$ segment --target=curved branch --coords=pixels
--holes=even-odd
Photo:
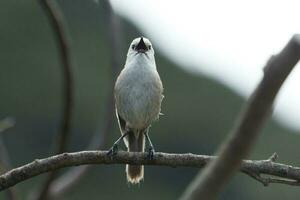
[[[67,142],[70,134],[71,118],[73,103],[73,85],[72,68],[72,64],[69,47],[70,41],[65,27],[64,18],[58,6],[54,0],[40,0],[40,2],[49,19],[49,21],[54,31],[54,34],[58,43],[62,66],[64,84],[63,97],[63,110],[61,123],[60,128],[60,132],[57,137],[57,145],[56,154],[66,151]],[[50,186],[56,175],[55,170],[48,174],[48,175],[38,194],[33,193],[30,199],[38,199],[42,200],[47,196],[48,190]]]
[[[63,95],[64,95],[63,102],[63,108],[61,125],[60,130],[61,133],[59,134],[57,152],[60,153],[65,151],[67,142],[70,132],[71,117],[73,104],[73,87],[72,66],[72,62],[70,52],[70,39],[68,36],[65,26],[64,18],[58,6],[54,0],[40,0],[41,4],[48,15],[51,26],[52,25],[59,47],[60,54],[62,65],[63,78],[64,82],[64,86]]]
[[[8,117],[0,121],[0,167],[4,168],[6,171],[6,169],[10,169],[12,166],[11,167],[11,162],[9,156],[6,146],[3,141],[2,136],[1,134],[8,129],[11,128],[15,125],[15,120],[12,118]]]
[[[0,191],[4,190],[17,184],[40,174],[56,170],[67,167],[91,164],[118,164],[149,165],[176,167],[193,167],[200,168],[204,167],[207,163],[216,158],[215,156],[197,155],[189,153],[183,154],[173,154],[156,152],[152,161],[147,158],[147,153],[137,153],[121,151],[117,153],[117,155],[113,157],[107,155],[107,151],[80,151],[82,152],[65,153],[43,159],[37,159],[30,163],[11,170],[0,176]],[[243,160],[241,167],[241,171],[247,174],[252,173],[258,175],[264,174],[269,175],[276,176],[295,183],[299,183],[300,179],[300,168],[274,162],[269,159],[265,160]],[[288,182],[278,182],[279,183],[284,183],[288,184]],[[276,179],[280,181],[284,179]]]
[[[7,170],[12,168],[10,158],[5,144],[2,138],[2,137],[1,133],[14,126],[15,124],[15,120],[12,118],[8,117],[0,121],[0,171],[1,173],[7,171]],[[13,188],[9,188],[6,193],[6,196],[8,200],[16,200],[17,198],[17,194],[15,189]]]
[[[270,113],[273,102],[281,86],[300,58],[300,35],[295,35],[278,55],[272,57],[266,65],[264,69],[264,77],[247,103],[245,108],[239,117],[228,138],[224,142],[216,155],[220,155],[218,159],[208,165],[203,172],[198,174],[194,180],[189,186],[183,195],[181,199],[186,200],[195,200],[204,197],[208,200],[215,199],[222,187],[239,167],[242,161],[249,153],[259,133],[259,132]]]
[[[109,81],[107,99],[105,103],[105,108],[106,108],[102,122],[101,129],[96,132],[92,138],[90,143],[87,148],[89,150],[100,149],[104,146],[107,136],[111,132],[113,123],[113,117],[115,116],[114,107],[114,97],[113,93],[115,80],[120,67],[121,67],[119,56],[120,55],[121,43],[120,38],[121,30],[119,18],[114,13],[109,0],[105,0],[101,2],[104,7],[104,20],[108,26],[106,36],[108,38],[110,54],[111,72],[111,77]],[[91,166],[87,165],[85,166],[81,166],[77,168],[71,169],[60,177],[53,181],[49,189],[49,195],[51,199],[56,199],[78,183],[78,182],[86,173]]]

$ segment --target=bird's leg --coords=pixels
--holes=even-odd
[[[152,143],[148,134],[149,129],[147,129],[144,133],[145,136],[148,142],[149,147],[148,152],[148,159],[151,160],[153,159],[155,151]]]
[[[118,146],[122,139],[128,135],[128,132],[125,132],[124,134],[115,141],[113,145],[109,150],[107,154],[107,155],[111,155],[113,156],[117,154],[118,150]]]

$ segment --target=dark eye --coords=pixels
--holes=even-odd
[[[148,48],[150,51],[152,46],[150,45],[149,45]]]
[[[131,48],[134,49],[135,49],[135,45],[132,45]]]

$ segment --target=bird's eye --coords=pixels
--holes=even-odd
[[[132,45],[131,48],[134,49],[135,49],[135,45]]]
[[[150,46],[149,44],[148,49],[151,50],[151,45]]]

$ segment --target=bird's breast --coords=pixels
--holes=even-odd
[[[123,70],[118,78],[115,88],[115,92],[116,108],[119,114],[127,123],[130,128],[138,129],[142,129],[148,127],[152,122],[158,118],[160,111],[162,96],[163,87],[159,76],[156,70],[150,69],[145,66],[136,66],[137,68],[131,67]]]

